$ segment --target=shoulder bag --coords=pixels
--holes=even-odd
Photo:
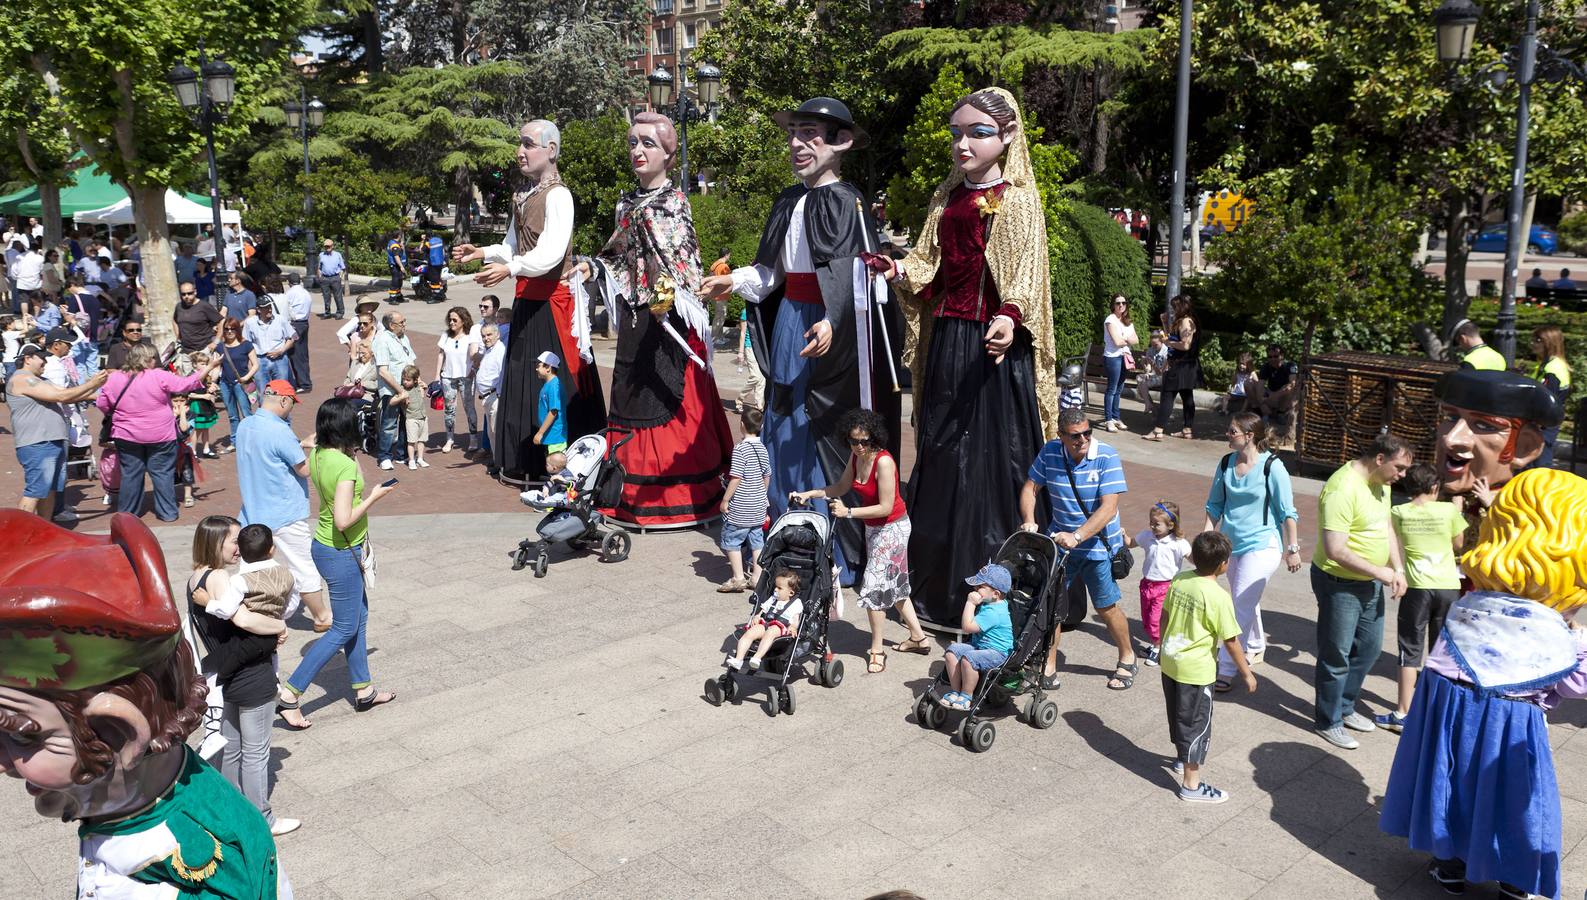
[[[104,414],[98,437],[99,444],[106,446],[113,444],[112,431],[114,413],[121,400],[139,373],[133,373],[127,380],[109,409]]]
[[[1128,576],[1133,567],[1133,558],[1127,546],[1123,545],[1111,554],[1111,575],[1116,582]],[[1088,519],[1100,504],[1100,482],[1097,491],[1096,503],[1089,512],[1080,497],[1073,474],[1072,466],[1067,450],[1063,450],[1066,474],[1077,503]],[[1099,535],[1106,546],[1106,524]]]

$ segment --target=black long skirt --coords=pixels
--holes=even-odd
[[[917,455],[907,499],[912,528],[909,555],[913,602],[921,619],[944,628],[957,629],[968,587],[963,581],[988,562],[1006,538],[1020,527],[1019,496],[1031,464],[1043,445],[1030,336],[1022,327],[1000,365],[987,356],[984,344],[985,324],[945,316],[934,321],[922,385],[916,385]],[[1045,522],[1045,504],[1038,502],[1038,521]]]
[[[545,449],[532,441],[539,427],[538,404],[541,383],[535,371],[537,356],[546,349],[556,352],[562,361],[558,371],[569,443],[585,435],[600,432],[606,425],[605,400],[593,363],[578,362],[578,374],[573,373],[568,360],[577,360],[578,348],[566,329],[559,327],[553,304],[560,301],[570,304],[565,285],[560,285],[549,300],[538,300],[520,296],[515,301],[499,400],[496,434],[491,436],[495,464],[507,477],[536,483],[545,479]]]

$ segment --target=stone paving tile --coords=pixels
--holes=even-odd
[[[506,856],[466,873],[462,876],[430,891],[433,896],[447,900],[469,900],[486,897],[538,898],[552,896],[590,880],[595,874],[554,847],[514,840]]]
[[[571,900],[629,900],[642,897],[657,900],[672,900],[676,898],[694,898],[703,887],[686,873],[669,863],[658,854],[653,853],[632,860],[604,874],[587,880],[556,895]]]

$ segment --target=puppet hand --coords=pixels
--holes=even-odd
[[[1011,345],[1014,338],[1014,327],[1011,321],[1005,317],[995,317],[991,322],[985,334],[985,342],[988,354],[1000,364],[1004,355]]]
[[[832,327],[830,322],[824,319],[809,327],[804,334],[810,341],[800,353],[801,357],[811,358],[824,356],[830,348],[832,340]]]
[[[701,281],[700,296],[714,301],[725,300],[732,291],[732,275],[715,275],[706,277]]]
[[[890,258],[880,253],[868,252],[861,252],[860,257],[868,270],[876,274],[880,274],[889,279],[893,278],[896,271],[896,266]]]
[[[452,249],[452,258],[457,262],[465,262],[483,258],[483,251],[475,245],[468,243],[455,245]]]
[[[484,266],[474,279],[478,284],[488,287],[500,283],[509,277],[510,271],[507,265],[499,263],[491,263]]]

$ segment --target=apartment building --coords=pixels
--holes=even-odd
[[[700,38],[710,29],[719,26],[724,3],[731,0],[649,0],[652,12],[644,35],[633,35],[626,67],[631,73],[642,76],[659,67],[665,67],[676,76],[680,64],[686,67],[692,65],[692,53]]]

